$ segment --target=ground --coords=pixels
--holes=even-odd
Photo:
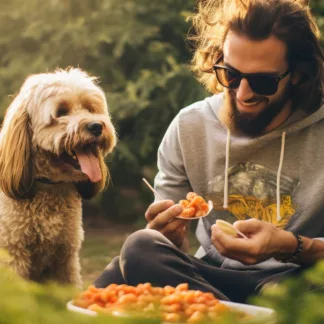
[[[120,249],[126,238],[132,233],[138,229],[142,228],[144,226],[124,224],[105,224],[99,228],[97,227],[85,227],[85,240],[82,247],[81,254],[81,259],[82,275],[85,288],[95,280],[100,274],[113,257],[119,255]],[[197,248],[198,244],[192,232],[190,235],[191,247],[190,252],[192,255]]]

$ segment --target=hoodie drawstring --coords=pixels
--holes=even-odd
[[[224,192],[224,202],[223,207],[224,209],[228,209],[228,172],[229,166],[230,148],[230,132],[231,131],[227,130],[227,134],[226,149],[225,159],[226,157],[225,165],[225,173]]]
[[[279,165],[277,175],[277,185],[276,189],[277,211],[277,222],[281,219],[280,210],[280,203],[281,205],[280,196],[280,181],[281,171],[283,163],[285,147],[285,140],[286,132],[283,132],[282,135],[281,149],[280,156]]]

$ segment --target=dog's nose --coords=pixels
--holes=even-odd
[[[87,129],[95,136],[97,137],[101,135],[102,133],[103,125],[99,122],[92,122],[87,125]]]

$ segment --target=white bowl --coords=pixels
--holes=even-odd
[[[253,316],[252,318],[247,320],[243,320],[242,323],[251,324],[255,323],[270,324],[276,324],[276,315],[274,310],[269,308],[262,307],[251,305],[224,301],[220,301],[220,303],[224,304],[234,310],[241,311],[245,313]],[[68,310],[90,316],[97,316],[97,312],[90,310],[78,307],[74,305],[71,300],[67,304],[67,308]],[[117,316],[117,312],[115,312],[114,315]],[[119,315],[122,316],[122,314]]]

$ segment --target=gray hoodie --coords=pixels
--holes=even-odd
[[[220,109],[223,103],[223,95],[219,94],[205,99],[181,110],[170,125],[158,150],[158,165],[159,171],[155,179],[155,189],[165,199],[171,199],[177,202],[185,197],[187,192],[193,191],[213,201],[215,209],[210,215],[199,220],[196,235],[201,244],[198,255],[200,257],[206,254],[220,267],[234,269],[261,269],[298,267],[293,264],[283,264],[271,259],[253,266],[246,266],[236,260],[226,259],[217,252],[210,239],[212,225],[218,218],[232,222],[251,218],[255,218],[272,223],[281,228],[294,231],[301,235],[313,238],[324,238],[324,160],[324,105],[314,113],[308,116],[299,110],[295,111],[284,124],[272,131],[257,138],[238,137],[230,134],[218,118]],[[229,209],[223,210],[224,204]]]

